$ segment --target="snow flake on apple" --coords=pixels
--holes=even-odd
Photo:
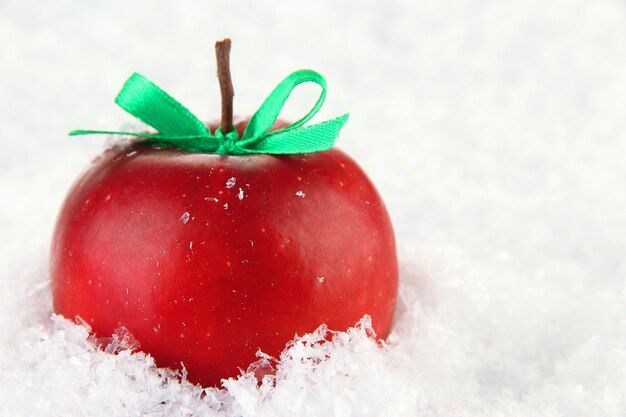
[[[240,186],[237,196],[239,200],[243,200],[244,196],[244,192],[242,188]]]
[[[236,178],[234,177],[232,177],[228,179],[226,183],[226,188],[229,189],[235,186],[236,182]]]
[[[189,220],[190,216],[189,212],[184,212],[180,218],[180,221],[184,223],[185,225]]]
[[[301,198],[304,198],[305,197],[305,193],[301,190],[299,190],[294,194],[297,196]]]

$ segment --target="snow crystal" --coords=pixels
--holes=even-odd
[[[240,189],[239,187],[239,191],[237,196],[239,200],[243,200],[244,196],[244,192],[241,187]]]
[[[625,138],[626,78],[626,18],[623,1],[466,0],[361,2],[358,7],[345,0],[321,0],[301,13],[282,0],[269,9],[256,2],[169,2],[153,8],[148,1],[44,2],[7,0],[0,3],[0,88],[7,103],[0,114],[0,231],[0,416],[142,416],[159,417],[414,416],[601,417],[626,415],[626,247]],[[111,140],[92,137],[67,138],[65,132],[75,127],[146,132],[146,127],[115,107],[112,100],[124,77],[139,69],[199,115],[209,115],[205,104],[219,102],[217,83],[210,87],[205,79],[216,70],[208,50],[224,32],[234,39],[232,60],[239,112],[250,115],[279,79],[301,64],[318,68],[329,82],[329,95],[314,123],[351,111],[351,120],[339,137],[340,146],[365,168],[385,200],[395,228],[400,256],[400,291],[392,332],[384,343],[375,340],[367,318],[345,332],[334,333],[325,328],[297,337],[277,359],[261,354],[241,377],[226,380],[221,387],[204,389],[189,384],[182,375],[156,366],[123,328],[111,335],[90,336],[87,325],[52,315],[47,255],[54,222],[64,195],[84,167]],[[286,105],[286,119],[297,120],[311,103],[303,86]],[[264,250],[262,239],[244,246],[251,251]],[[312,174],[295,172],[294,188]],[[153,24],[167,19],[168,31]],[[238,19],[211,19],[217,13]],[[242,248],[236,263],[248,258]],[[242,157],[224,157],[228,165]],[[225,183],[235,188],[235,177]]]
[[[122,326],[115,330],[115,331],[110,339],[106,338],[98,339],[98,344],[106,346],[105,347],[104,351],[108,353],[118,353],[122,351],[128,350],[132,351],[141,348],[141,343],[130,333],[126,327]],[[86,322],[81,322],[82,326],[89,327]]]
[[[295,195],[301,198],[304,198],[305,197],[305,193],[302,191],[300,190],[296,192]]]
[[[228,179],[226,183],[226,188],[229,189],[235,186],[236,183],[236,179],[233,177],[232,177]]]

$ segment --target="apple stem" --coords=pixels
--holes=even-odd
[[[223,133],[227,133],[233,130],[233,103],[234,91],[231,78],[229,58],[231,47],[231,40],[227,38],[221,41],[217,41],[215,45],[217,65],[217,75],[219,80],[221,95],[221,122],[220,127]]]

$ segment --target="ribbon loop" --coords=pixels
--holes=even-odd
[[[208,132],[203,123],[192,114],[189,110],[155,84],[140,74],[134,73],[126,82],[114,101],[126,111],[154,128],[162,135],[191,135],[206,136]]]
[[[284,79],[270,94],[251,118],[242,136],[243,143],[249,143],[250,139],[259,138],[265,134],[271,127],[278,117],[285,103],[296,86],[303,83],[310,82],[317,84],[321,87],[321,93],[316,103],[307,115],[282,130],[290,130],[301,126],[313,117],[319,110],[323,104],[326,94],[326,81],[320,74],[311,70],[300,70],[294,72]]]
[[[163,90],[142,75],[135,73],[126,82],[115,100],[124,110],[157,130],[157,134],[125,132],[85,130],[73,130],[69,135],[114,134],[141,137],[160,146],[178,148],[186,151],[227,155],[266,154],[294,154],[316,152],[331,149],[341,129],[348,119],[348,114],[319,124],[301,128],[303,124],[310,120],[320,109],[326,96],[326,80],[319,74],[311,70],[299,70],[289,75],[272,91],[249,121],[241,139],[236,130],[224,134],[219,128],[213,135],[196,116]],[[304,82],[312,82],[321,86],[321,93],[313,108],[301,119],[280,130],[268,132],[278,117],[286,101],[295,87]]]

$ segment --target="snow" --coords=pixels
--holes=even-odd
[[[312,7],[295,7],[290,2],[162,1],[43,2],[8,0],[0,1],[0,141],[0,231],[0,416],[567,416],[617,416],[626,414],[626,203],[626,118],[626,7],[623,2],[476,0],[358,2],[321,0]],[[326,333],[324,329],[293,342],[280,358],[264,358],[243,377],[224,382],[224,388],[203,391],[156,367],[147,355],[122,349],[134,344],[117,334],[116,355],[97,349],[86,328],[52,315],[46,254],[57,210],[70,184],[107,141],[98,137],[66,137],[73,128],[116,129],[134,121],[112,103],[125,78],[135,70],[151,78],[202,118],[217,117],[220,105],[211,45],[227,35],[233,39],[232,63],[238,113],[252,113],[281,78],[297,68],[313,68],[326,76],[329,85],[326,103],[313,123],[351,112],[338,144],[364,167],[385,199],[396,230],[401,267],[400,299],[393,332],[384,344],[374,342],[366,320],[346,333]],[[303,86],[286,105],[284,117],[295,120],[307,112],[319,91]],[[270,367],[277,371],[259,386],[252,376]]]

